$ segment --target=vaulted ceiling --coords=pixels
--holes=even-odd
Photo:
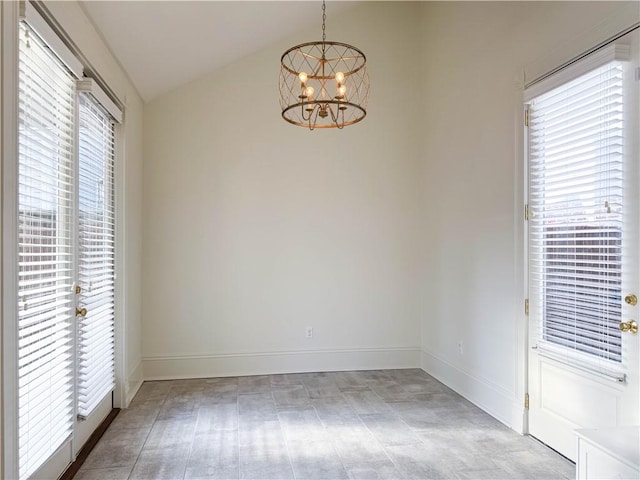
[[[81,4],[111,50],[123,67],[145,101],[149,101],[173,89],[258,50],[274,42],[306,29],[308,33],[299,43],[320,38],[322,13],[320,1],[99,1],[84,0]],[[356,2],[328,2],[327,16],[335,15],[353,6]]]

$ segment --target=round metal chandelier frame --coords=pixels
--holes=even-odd
[[[323,40],[299,44],[285,51],[281,58],[280,81],[279,87],[282,116],[287,122],[313,130],[317,128],[342,128],[359,122],[365,117],[369,90],[369,79],[366,67],[366,57],[362,51],[351,45],[340,42],[326,41],[325,28],[325,4],[323,0]]]

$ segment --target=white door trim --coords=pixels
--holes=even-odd
[[[1,181],[2,225],[1,229],[2,255],[2,275],[1,284],[2,312],[1,316],[2,334],[2,430],[3,436],[1,477],[6,478],[18,478],[18,401],[16,393],[18,388],[17,329],[18,307],[17,303],[18,271],[17,267],[18,251],[17,207],[18,203],[18,186],[16,181],[18,170],[18,68],[19,2],[0,2],[2,28],[1,55],[1,70],[2,74],[0,98],[1,102]]]
[[[113,407],[118,408],[128,408],[128,378],[126,368],[126,343],[125,339],[126,325],[126,275],[125,268],[127,254],[125,236],[126,223],[125,210],[126,200],[125,196],[126,188],[125,175],[126,165],[125,146],[126,142],[125,133],[126,129],[124,123],[116,123],[115,128],[115,167],[114,177],[115,199],[115,274],[114,339],[114,351],[115,389],[113,395]]]

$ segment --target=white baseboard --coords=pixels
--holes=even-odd
[[[129,374],[127,380],[127,389],[125,393],[126,401],[126,405],[123,407],[127,408],[143,383],[143,364],[142,359],[134,368]]]
[[[395,348],[368,348],[334,349],[302,351],[198,355],[143,357],[144,380],[160,380],[272,374],[330,371],[415,368],[420,368],[420,347],[397,347]]]
[[[510,428],[522,433],[522,419],[523,409],[516,405],[514,394],[498,385],[493,384],[487,380],[475,377],[431,353],[423,349],[421,353],[421,366],[423,370],[479,407]]]

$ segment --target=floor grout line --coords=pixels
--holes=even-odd
[[[236,409],[237,423],[236,427],[237,437],[237,463],[238,467],[237,472],[237,479],[239,480],[241,477],[241,470],[242,468],[240,454],[240,420],[241,422],[240,413],[240,403],[239,405],[240,400],[239,385],[236,385]]]
[[[138,454],[129,474],[128,478],[129,480],[132,476],[136,466],[140,458],[140,456],[157,421],[157,419],[164,404],[168,395],[168,391],[164,396],[159,406],[158,411],[155,416],[148,433],[147,434]],[[134,399],[135,401],[135,396]]]
[[[197,430],[200,419],[200,412],[201,406],[198,406],[198,411],[196,415],[196,419],[192,436],[189,448],[189,452],[187,456],[187,460],[185,464],[184,471],[182,476],[182,480],[186,479],[185,478],[191,457],[195,440]]]

